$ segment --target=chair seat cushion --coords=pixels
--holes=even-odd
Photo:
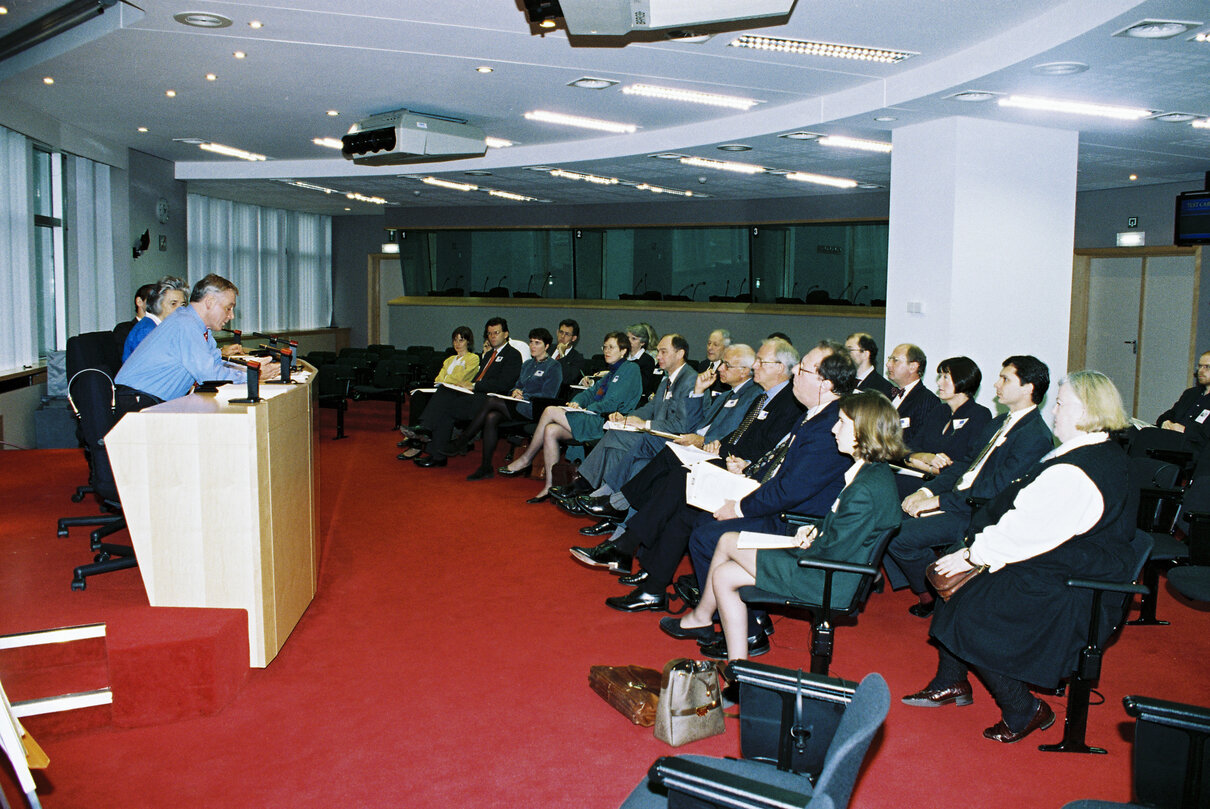
[[[682,758],[715,768],[720,771],[756,780],[769,785],[800,793],[804,796],[802,803],[806,804],[813,790],[809,779],[804,775],[781,771],[771,764],[741,759],[717,758],[695,755],[687,755]],[[626,800],[620,809],[652,809],[667,807],[667,794],[662,786],[651,784],[649,779],[644,778]]]
[[[1210,567],[1202,566],[1175,567],[1168,574],[1168,579],[1173,588],[1186,597],[1197,601],[1210,602]]]
[[[1150,536],[1154,539],[1154,546],[1149,558],[1153,560],[1168,561],[1189,558],[1189,549],[1188,545],[1165,533],[1150,532]]]

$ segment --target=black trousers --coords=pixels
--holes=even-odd
[[[429,453],[435,458],[440,459],[447,455],[453,428],[456,421],[466,421],[472,419],[482,410],[486,394],[466,394],[439,387],[425,409],[421,423],[431,431],[432,436],[427,448]]]

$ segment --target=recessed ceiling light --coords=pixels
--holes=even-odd
[[[578,127],[620,134],[627,134],[634,133],[637,129],[637,125],[584,117],[539,110],[524,113],[524,117],[528,120],[554,124]]]
[[[475,68],[476,72],[484,74],[492,73],[494,69],[488,66],[480,66]]]
[[[682,164],[700,168],[708,168],[744,174],[759,174],[765,171],[764,167],[753,164],[729,161],[720,161],[697,157],[684,157],[679,160]]]
[[[7,7],[1,6],[0,7],[0,15],[3,15],[8,13],[8,11]]]
[[[54,78],[49,76],[43,78],[43,83],[47,85],[54,85]]]
[[[763,101],[750,98],[664,87],[644,84],[635,84],[623,87],[622,92],[627,95],[634,95],[678,101],[743,110],[747,110]]]
[[[1200,27],[1205,23],[1199,22],[1151,19],[1146,19],[1135,23],[1114,33],[1113,36],[1149,39],[1166,39],[1174,37]]]
[[[1130,108],[1092,103],[1023,96],[1010,96],[999,100],[999,105],[1005,107],[1013,107],[1054,112],[1086,115],[1124,120],[1135,120],[1151,116],[1154,111],[1138,108]]]
[[[599,90],[608,88],[618,84],[618,81],[600,78],[590,77],[582,77],[568,83],[568,86],[584,89]]]
[[[1072,75],[1084,72],[1088,70],[1089,66],[1085,63],[1074,61],[1058,61],[1036,65],[1030,68],[1033,73],[1040,75],[1055,76]]]
[[[344,207],[344,211],[351,211],[351,208],[349,207]]]
[[[742,144],[733,143],[731,144],[725,144],[715,147],[719,150],[731,152],[739,152],[750,151],[752,147]]]
[[[211,142],[198,143],[200,149],[226,156],[233,157],[254,162],[263,161],[267,159],[264,155],[257,154],[233,147]]]
[[[445,180],[433,177],[423,177],[422,182],[426,184],[438,187],[466,192],[478,190],[478,186],[473,184],[459,183]]]
[[[141,133],[145,133],[148,132],[148,128],[144,126],[137,127],[137,131]]]
[[[334,149],[343,149],[343,142],[339,139],[328,137],[317,138],[312,138],[312,143],[316,145]]]
[[[1205,32],[1200,32],[1191,38],[1191,41],[1202,43],[1210,42],[1210,31]]]
[[[786,133],[779,136],[781,138],[804,141],[815,140],[819,139],[821,137],[819,134],[806,131],[796,131],[794,132]]]
[[[263,27],[263,23],[257,20],[253,20],[248,22],[248,27],[255,29],[259,29]]]
[[[881,188],[881,186],[873,183],[863,183],[859,182],[856,187],[860,189],[868,190]]]
[[[841,136],[826,136],[819,139],[818,144],[823,145],[844,148],[849,148],[882,153],[889,153],[892,149],[892,144],[886,142]]]
[[[975,103],[990,101],[1002,94],[989,91],[970,90],[968,91],[963,91],[943,97],[944,99],[962,102]]]
[[[538,172],[548,173],[554,170],[551,167],[538,165],[539,166],[527,166],[523,167],[523,170],[528,170]]]
[[[216,81],[217,75],[213,73],[209,73],[205,75],[206,80],[211,82]]]
[[[1139,178],[1137,174],[1130,174],[1128,178],[1131,181],[1135,181]]]
[[[1191,126],[1197,128],[1206,129],[1210,129],[1210,118],[1202,118],[1191,122]]]
[[[671,159],[679,159],[685,156],[681,154],[668,152],[650,154],[649,157],[668,160]]]
[[[786,179],[796,181],[847,189],[857,187],[857,182],[850,179],[833,177],[803,172],[792,172],[785,175]]]
[[[174,98],[177,94],[175,90],[166,90],[166,96],[170,98]]]
[[[174,14],[173,19],[179,23],[193,27],[214,29],[232,26],[232,20],[219,14],[193,11]]]
[[[485,139],[485,145],[490,148],[506,148],[515,145],[513,141],[497,137],[487,136]]]
[[[1185,123],[1197,119],[1199,116],[1195,114],[1183,112],[1168,112],[1153,116],[1152,120],[1173,123]]]
[[[242,51],[233,51],[233,57],[237,59],[242,59],[246,58],[246,53]]]
[[[893,116],[878,116],[873,119],[877,122],[892,122],[897,120],[897,117]]]
[[[557,23],[552,19],[543,19],[539,24],[539,27],[545,29],[552,29],[556,27]]]
[[[339,116],[340,113],[336,110],[327,110],[326,115],[330,117],[334,117]]]
[[[184,144],[197,145],[207,142],[203,139],[190,137],[181,137],[179,138],[172,138],[173,142],[183,143]]]
[[[484,170],[472,170],[464,172],[464,175],[469,176],[491,176],[492,172]]]
[[[781,38],[753,35],[744,35],[728,44],[732,47],[741,47],[802,55],[820,56],[886,63],[897,63],[918,54],[914,52],[795,39]]]

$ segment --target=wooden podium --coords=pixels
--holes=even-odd
[[[275,657],[315,594],[317,577],[317,496],[314,484],[315,447],[313,441],[311,383],[315,369],[301,364],[311,374],[305,384],[261,384],[259,404],[234,404],[230,400],[245,396],[245,384],[223,385],[216,394],[193,394],[124,416],[105,440],[145,587],[152,606],[239,608],[247,610],[251,666],[264,667]]]

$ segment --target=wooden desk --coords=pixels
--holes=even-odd
[[[315,594],[317,577],[317,498],[314,483],[315,450],[312,426],[311,368],[308,383],[288,386],[261,384],[262,403],[254,405],[231,404],[228,400],[244,396],[244,384],[225,385],[217,394],[194,394],[124,416],[105,439],[148,597],[152,606],[239,608],[247,609],[251,666],[264,667],[275,657]]]

